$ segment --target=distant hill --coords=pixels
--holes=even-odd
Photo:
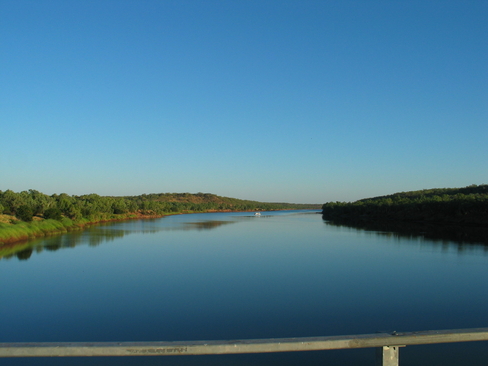
[[[427,222],[449,224],[477,226],[488,226],[488,185],[473,185],[462,188],[437,188],[406,192],[401,192],[389,195],[363,199],[351,203],[339,202],[326,202],[322,207],[323,218],[329,220],[372,221],[393,221],[416,222]]]
[[[144,210],[148,209],[157,212],[177,212],[190,210],[191,211],[248,211],[271,210],[298,209],[320,209],[320,204],[272,203],[238,199],[234,198],[224,197],[209,193],[198,193],[194,194],[188,193],[160,193],[156,194],[145,194],[138,196],[121,197],[129,202],[135,202],[140,210]]]

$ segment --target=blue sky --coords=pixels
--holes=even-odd
[[[206,192],[236,198],[275,202],[317,203],[352,200],[402,191],[488,183],[488,1],[264,1],[186,1],[118,0],[50,1],[0,0],[0,190],[36,190],[46,193],[125,195],[166,192]]]

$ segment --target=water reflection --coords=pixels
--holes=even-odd
[[[15,256],[20,260],[26,260],[30,258],[33,252],[40,253],[44,251],[44,250],[53,252],[65,248],[73,248],[79,245],[88,245],[94,247],[99,245],[103,242],[112,241],[118,238],[122,238],[128,232],[120,230],[111,230],[107,228],[90,228],[86,231],[80,232],[74,232],[62,235],[54,236],[46,238],[32,240],[32,241],[16,243],[0,247],[0,259],[8,259]]]
[[[380,236],[384,236],[407,239],[412,243],[419,243],[440,249],[444,251],[450,251],[454,250],[460,253],[475,250],[484,252],[488,254],[488,228],[478,227],[465,227],[450,225],[451,226],[416,223],[396,223],[374,222],[362,222],[340,221],[336,220],[332,221],[328,221],[324,219],[324,223],[329,226],[350,228]]]
[[[20,260],[26,260],[30,258],[32,254],[33,250],[33,248],[26,248],[28,249],[24,249],[16,253],[17,258]]]
[[[127,235],[139,233],[146,234],[156,233],[162,231],[179,231],[202,230],[210,230],[228,224],[235,223],[238,221],[229,221],[217,220],[190,222],[183,222],[179,224],[168,226],[158,226],[157,224],[162,219],[153,219],[149,220],[141,220],[138,222],[133,222],[124,228],[123,224],[115,222],[102,224],[104,226],[99,226],[95,225],[78,232],[71,232],[67,234],[35,239],[30,241],[10,244],[0,247],[0,259],[9,259],[15,257],[23,261],[27,260],[31,257],[33,252],[40,253],[44,251],[55,251],[66,248],[73,248],[80,245],[87,245],[91,247],[95,247],[107,242],[122,238]]]
[[[228,224],[234,223],[237,221],[204,221],[200,222],[192,222],[185,224],[185,227],[179,229],[182,230],[207,230],[214,229],[220,226]]]

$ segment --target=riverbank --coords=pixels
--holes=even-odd
[[[18,193],[8,190],[0,193],[0,245],[33,239],[39,237],[81,229],[86,226],[111,221],[119,221],[131,219],[157,218],[176,214],[214,212],[240,212],[294,209],[319,208],[321,205],[306,204],[270,203],[223,197],[208,193],[169,193],[147,194],[120,197],[110,196],[100,196],[94,193],[80,196],[71,196],[65,193],[49,195],[44,194],[35,190],[23,191]]]
[[[72,220],[65,217],[60,220],[38,218],[30,222],[25,222],[17,219],[13,216],[7,215],[1,215],[2,219],[0,222],[0,246],[17,243],[30,240],[41,237],[66,233],[71,231],[82,230],[88,226],[99,224],[106,222],[112,222],[129,220],[134,219],[142,219],[159,218],[180,213],[168,213],[159,215],[153,214],[130,213],[126,214],[121,214],[99,215],[93,217],[76,220]]]
[[[102,214],[83,219],[74,220],[64,217],[60,220],[36,218],[30,222],[24,222],[11,215],[0,215],[0,248],[6,245],[16,244],[38,238],[66,233],[72,231],[82,230],[89,226],[110,222],[116,222],[129,220],[148,219],[162,218],[167,216],[176,215],[198,213],[231,212],[254,212],[254,210],[236,211],[226,209],[224,210],[217,210],[195,211],[186,210],[182,212],[173,212],[161,214],[150,214],[138,212],[123,214]]]

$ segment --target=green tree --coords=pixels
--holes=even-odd
[[[35,190],[30,189],[29,192],[32,202],[32,207],[35,215],[42,215],[47,208],[54,206],[54,199],[51,197]]]
[[[60,221],[62,218],[62,213],[60,209],[56,208],[53,207],[53,208],[46,209],[44,212],[44,218],[47,219],[52,219]]]
[[[17,210],[23,203],[19,194],[16,193],[11,190],[6,190],[8,191],[3,192],[1,199],[2,200],[2,204],[4,207],[4,212],[7,214],[11,214],[11,215],[15,214]]]
[[[33,212],[32,208],[27,205],[23,205],[19,207],[16,212],[16,217],[23,221],[28,222],[32,221],[33,219]]]
[[[123,198],[119,198],[114,201],[112,205],[112,209],[114,214],[123,214],[128,212],[128,208],[126,202]]]
[[[81,219],[82,217],[82,210],[78,205],[76,206],[71,206],[66,214],[69,218],[74,220]]]
[[[69,195],[65,193],[61,193],[61,194],[56,196],[55,198],[57,202],[57,208],[59,208],[64,215],[68,215],[73,206],[75,202],[75,198],[70,196]]]

